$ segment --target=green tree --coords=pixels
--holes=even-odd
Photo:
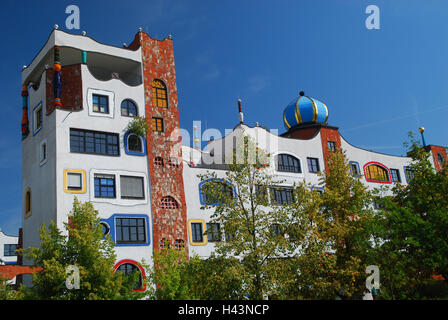
[[[121,272],[113,272],[116,259],[114,248],[114,243],[110,236],[104,237],[102,231],[102,227],[99,222],[98,213],[90,202],[81,203],[75,198],[72,210],[68,217],[68,223],[64,223],[67,235],[64,235],[52,220],[47,230],[44,223],[40,229],[40,248],[27,248],[23,253],[34,262],[34,266],[43,268],[33,275],[33,286],[25,290],[25,299],[59,299],[76,300],[131,299],[142,298],[146,293],[132,291],[139,275],[135,273],[129,277],[125,277]],[[68,275],[65,270],[71,265],[78,267],[80,274],[80,289],[67,289],[66,282]]]
[[[0,274],[0,300],[13,300],[20,299],[20,292],[15,291],[8,283],[8,281],[7,277]]]
[[[384,207],[377,215],[372,228],[375,232],[375,236],[378,246],[373,253],[380,266],[382,290],[380,292],[383,299],[415,299],[424,298],[425,286],[430,280],[432,275],[441,275],[448,283],[448,196],[448,168],[446,163],[440,171],[436,172],[429,159],[430,153],[409,133],[410,141],[405,144],[412,161],[409,167],[408,178],[412,178],[407,185],[398,184],[393,189],[393,195],[382,199]]]
[[[218,223],[224,230],[226,241],[220,241],[216,243],[216,258],[221,259],[239,259],[241,268],[233,268],[235,284],[241,283],[242,287],[236,289],[241,297],[245,296],[251,299],[262,299],[269,295],[274,296],[284,286],[284,282],[290,278],[283,274],[288,270],[281,261],[294,256],[300,242],[290,240],[304,233],[303,228],[307,221],[304,208],[313,203],[308,199],[303,198],[303,202],[292,211],[293,202],[281,204],[274,201],[272,206],[269,202],[269,192],[273,193],[283,181],[274,179],[269,163],[269,155],[264,153],[251,138],[242,132],[232,153],[228,155],[225,160],[229,168],[225,173],[225,177],[218,177],[216,172],[209,172],[199,176],[204,183],[202,189],[206,203],[201,209],[214,209],[210,223]],[[210,260],[210,266],[216,261]],[[206,233],[213,232],[209,229]]]
[[[293,286],[286,287],[290,296],[298,298],[311,299],[361,299],[366,289],[365,285],[366,275],[365,270],[369,262],[368,249],[374,244],[370,241],[371,235],[369,227],[374,214],[370,208],[372,195],[357,177],[352,176],[348,162],[344,152],[339,149],[329,155],[328,162],[328,172],[321,173],[320,184],[323,190],[318,197],[313,197],[314,206],[307,211],[307,216],[310,221],[306,236],[302,242],[302,251],[290,262],[293,268],[299,271]],[[307,198],[312,196],[304,193]]]
[[[167,245],[166,245],[160,250],[154,250],[154,263],[152,271],[151,279],[153,279],[153,284],[156,288],[153,298],[160,300],[190,300],[197,299],[195,295],[191,293],[190,283],[185,280],[185,274],[184,272],[186,264],[188,263],[185,250],[180,250],[174,249]]]

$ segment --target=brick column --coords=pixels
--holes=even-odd
[[[146,118],[150,129],[147,135],[148,166],[149,170],[152,206],[154,250],[159,249],[161,239],[165,239],[173,246],[177,239],[183,240],[186,249],[188,241],[187,229],[186,206],[182,170],[183,170],[179,117],[176,81],[174,60],[173,41],[169,38],[162,40],[151,39],[146,33],[139,32],[128,48],[132,50],[142,47],[142,60]],[[162,80],[167,87],[168,101],[168,108],[152,105],[152,83],[154,79]],[[179,209],[164,209],[160,208],[161,199],[166,196],[172,196],[179,204]],[[164,124],[164,132],[156,132],[151,130],[151,117],[163,118]],[[171,156],[177,158],[178,167],[172,167],[168,165]],[[155,166],[154,161],[155,157],[162,157],[164,166]]]

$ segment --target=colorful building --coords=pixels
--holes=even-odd
[[[273,201],[280,202],[291,201],[291,187],[294,182],[303,180],[318,186],[318,171],[327,170],[328,154],[338,148],[345,150],[349,159],[353,175],[362,176],[362,181],[371,188],[381,185],[406,184],[413,176],[408,167],[410,158],[391,155],[365,150],[352,145],[341,136],[337,127],[328,125],[329,109],[326,104],[301,92],[284,110],[278,119],[285,124],[285,132],[279,135],[257,125],[253,127],[245,125],[239,100],[240,122],[229,135],[208,142],[206,150],[201,150],[196,127],[194,131],[194,147],[181,146],[178,102],[172,37],[161,40],[153,39],[140,30],[129,46],[117,47],[100,43],[84,34],[76,36],[54,28],[44,46],[22,72],[23,119],[22,128],[23,247],[39,246],[38,227],[53,220],[62,230],[76,195],[81,202],[90,201],[99,212],[105,234],[110,234],[115,242],[118,259],[116,268],[128,273],[139,266],[138,261],[144,260],[151,262],[153,251],[165,245],[186,249],[189,255],[210,256],[217,241],[225,241],[220,237],[204,235],[207,227],[219,230],[221,226],[208,224],[213,210],[200,210],[205,201],[201,189],[202,183],[197,175],[211,170],[223,178],[226,168],[222,161],[228,147],[242,131],[252,136],[272,154],[271,172],[286,181],[272,196]],[[140,136],[126,129],[136,115],[146,118],[150,130],[146,136]],[[432,163],[437,170],[448,157],[444,147],[428,145]],[[31,261],[24,260],[23,265],[30,265]]]

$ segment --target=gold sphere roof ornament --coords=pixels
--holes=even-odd
[[[421,127],[417,130],[421,133],[423,133],[425,130],[425,128],[423,127]]]

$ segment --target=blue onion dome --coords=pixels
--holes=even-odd
[[[290,102],[284,111],[283,115],[283,119],[285,128],[289,130],[289,129],[302,124],[307,123],[326,123],[328,118],[328,109],[326,105],[322,102],[316,99],[306,96],[303,91],[301,91],[299,97]]]

